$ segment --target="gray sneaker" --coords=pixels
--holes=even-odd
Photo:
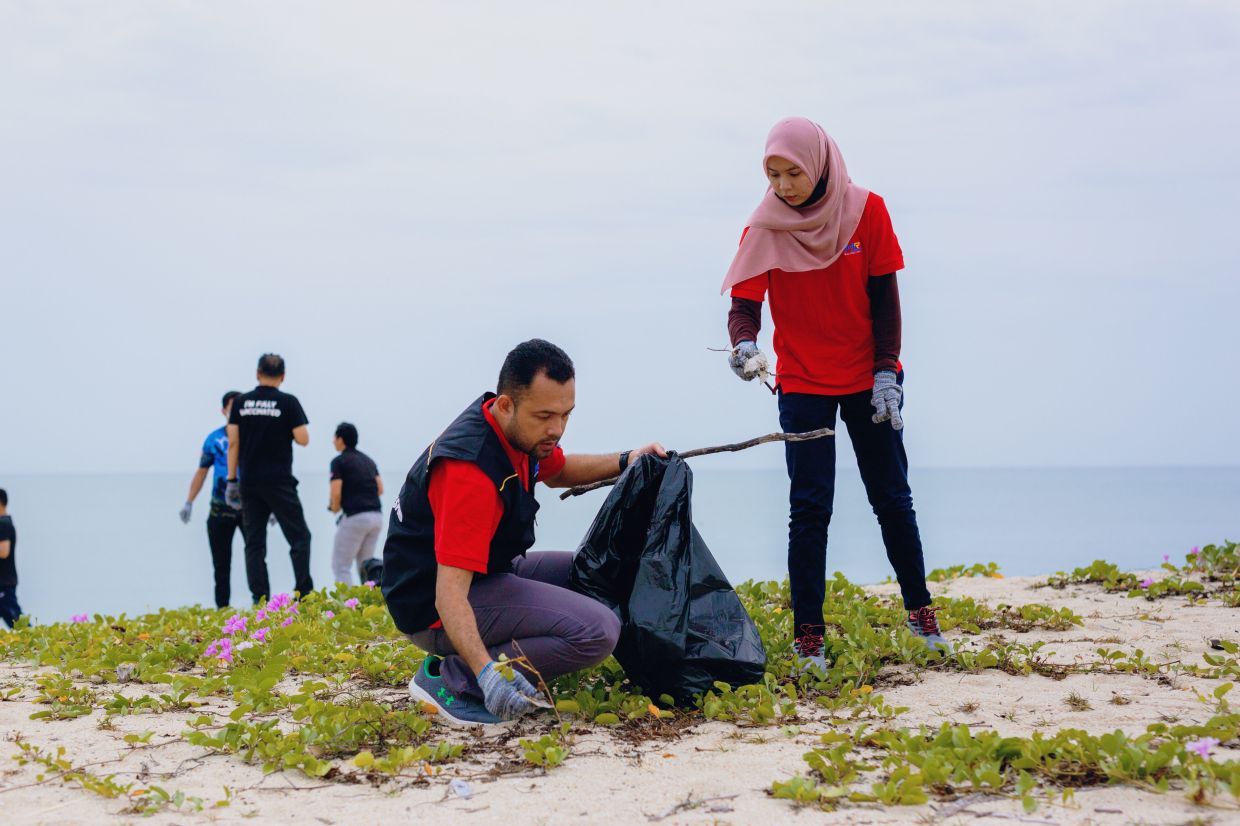
[[[908,628],[911,632],[924,640],[928,648],[939,653],[945,657],[950,656],[953,652],[952,646],[943,636],[938,625],[936,616],[937,608],[932,606],[925,606],[909,613],[906,623]]]
[[[799,671],[806,672],[812,668],[816,668],[826,675],[827,669],[827,663],[824,651],[824,638],[822,632],[823,626],[802,625],[800,634],[794,639],[794,662]]]
[[[482,725],[501,725],[506,722],[490,713],[482,702],[469,696],[456,694],[449,690],[438,671],[443,658],[428,655],[409,684],[409,690],[413,699],[435,709],[434,721],[457,727],[468,727]]]

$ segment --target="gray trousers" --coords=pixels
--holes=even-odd
[[[573,556],[572,552],[541,552],[514,559],[513,573],[474,576],[469,595],[481,638],[494,660],[502,653],[514,659],[523,653],[546,681],[602,662],[614,650],[620,631],[620,621],[607,606],[567,588]],[[457,653],[443,628],[434,628],[407,635],[416,646],[444,658],[440,671],[448,688],[456,694],[465,694],[481,700],[483,695],[469,666]]]
[[[353,584],[351,571],[358,570],[359,580],[361,575],[360,564],[374,556],[375,548],[384,523],[383,513],[379,511],[367,511],[344,517],[339,521],[334,540],[332,559],[332,570],[335,581],[347,584]]]

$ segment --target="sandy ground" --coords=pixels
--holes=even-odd
[[[1240,810],[1226,798],[1209,807],[1194,806],[1177,791],[1163,796],[1124,787],[1081,790],[1069,806],[1045,803],[1028,816],[1014,799],[979,797],[915,807],[850,806],[831,813],[797,808],[767,795],[771,783],[808,770],[802,756],[830,726],[822,712],[804,705],[796,728],[741,728],[725,723],[704,723],[679,731],[664,723],[661,737],[637,743],[610,730],[581,728],[567,763],[547,773],[520,768],[517,736],[540,735],[548,726],[528,723],[475,762],[467,759],[447,765],[442,773],[397,787],[310,779],[297,772],[267,774],[234,756],[208,754],[180,738],[188,713],[114,717],[115,729],[100,730],[101,712],[68,721],[31,721],[33,691],[25,690],[0,706],[0,822],[61,824],[152,821],[164,823],[222,822],[530,824],[591,823],[823,823],[858,824],[1010,822],[1068,824],[1240,824]],[[882,689],[889,702],[911,708],[895,722],[907,726],[951,721],[1016,735],[1071,727],[1098,733],[1120,729],[1138,733],[1155,721],[1204,721],[1212,713],[1194,692],[1209,693],[1218,683],[1194,678],[1155,679],[1133,675],[1076,675],[1060,680],[988,670],[978,674],[910,672],[885,675],[898,684]],[[1190,607],[1182,597],[1149,602],[1108,595],[1093,585],[1057,590],[1031,588],[1037,580],[972,578],[934,585],[935,593],[972,597],[990,604],[1039,602],[1068,607],[1085,618],[1085,625],[1065,632],[1004,633],[1008,639],[1047,640],[1052,662],[1090,661],[1099,645],[1125,650],[1142,649],[1155,660],[1200,664],[1211,638],[1240,636],[1240,611],[1215,603]],[[63,747],[76,766],[199,796],[211,804],[232,789],[232,803],[224,808],[160,813],[152,818],[120,814],[126,805],[57,781],[37,782],[38,768],[16,764],[16,736],[45,748]],[[29,684],[36,668],[0,663],[0,687]],[[125,733],[155,730],[147,746],[129,747]],[[450,779],[467,779],[473,794],[466,800],[450,792]],[[1089,701],[1089,710],[1073,711],[1064,700],[1073,692]],[[982,641],[956,634],[953,640],[967,647]],[[497,756],[510,771],[496,777]],[[1223,750],[1218,758],[1240,758],[1240,752]],[[213,710],[226,711],[229,704],[220,699]]]

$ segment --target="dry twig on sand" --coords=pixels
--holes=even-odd
[[[774,442],[795,442],[806,441],[834,435],[835,431],[830,428],[822,428],[817,430],[801,433],[773,433],[736,443],[695,449],[675,453],[683,459],[726,452],[736,452],[762,444]],[[615,484],[619,476],[602,481],[570,488],[560,495],[561,500]]]

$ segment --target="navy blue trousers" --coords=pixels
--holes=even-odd
[[[22,614],[16,595],[16,586],[0,585],[0,618],[6,623],[9,628],[13,627]]]
[[[836,429],[837,411],[848,432],[871,507],[878,520],[889,561],[894,569],[907,611],[930,605],[931,599],[926,587],[923,552],[907,475],[908,463],[901,432],[893,429],[890,422],[872,423],[871,391],[835,396],[780,392],[779,400],[780,424],[784,432],[805,432],[827,427]],[[828,530],[833,510],[836,452],[835,436],[819,439],[785,445],[790,491],[788,562],[795,631],[799,635],[803,626],[822,626]]]

